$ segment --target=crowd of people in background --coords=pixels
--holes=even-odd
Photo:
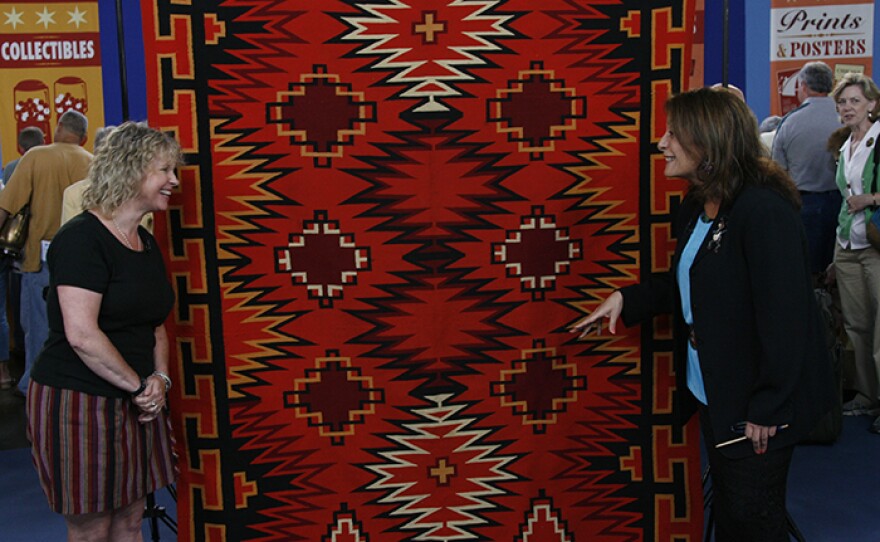
[[[801,195],[801,216],[807,236],[814,286],[830,290],[836,299],[842,324],[841,339],[850,355],[844,357],[850,362],[843,367],[844,388],[853,396],[842,405],[843,414],[875,416],[869,431],[880,435],[880,288],[880,252],[868,243],[866,227],[880,204],[880,193],[877,143],[880,138],[880,94],[874,80],[860,73],[847,73],[835,83],[832,69],[824,62],[807,62],[798,73],[795,88],[800,104],[783,117],[769,117],[762,122],[762,132],[766,123],[771,158],[788,171]]]
[[[27,392],[30,370],[48,335],[48,324],[43,293],[49,282],[48,269],[43,263],[50,242],[60,226],[61,203],[64,189],[86,176],[93,155],[83,147],[87,139],[88,121],[84,114],[69,109],[59,117],[51,144],[34,146],[22,155],[0,195],[0,226],[27,205],[31,211],[20,265],[21,279],[19,316],[24,335],[24,370],[17,384],[16,394],[24,398]]]
[[[0,257],[0,389],[10,389],[15,385],[16,381],[10,366],[10,359],[14,351],[23,359],[24,347],[24,335],[20,322],[19,314],[20,300],[19,296],[21,281],[20,268],[16,260],[6,257]],[[39,127],[29,126],[22,129],[17,138],[18,152],[23,156],[30,148],[45,144],[45,135]],[[3,169],[1,190],[5,187],[19,163],[20,158],[16,158],[8,163]],[[10,328],[7,312],[11,312],[15,317]]]

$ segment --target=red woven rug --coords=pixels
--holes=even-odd
[[[173,207],[158,226],[179,301],[170,321],[175,385],[172,402],[181,455],[178,509],[182,541],[568,541],[699,540],[702,527],[698,435],[693,425],[684,434],[671,424],[672,380],[665,325],[578,340],[565,329],[614,289],[668,265],[668,212],[681,199],[681,184],[664,180],[656,143],[663,131],[662,102],[686,77],[694,15],[692,1],[475,0],[227,1],[143,2],[152,124],[177,134],[189,157]]]

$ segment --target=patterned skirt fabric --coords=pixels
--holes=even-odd
[[[108,398],[47,386],[31,381],[28,396],[28,429],[32,444],[32,454],[41,484],[53,511],[66,515],[103,512],[123,507],[173,482],[175,478],[173,440],[167,415],[164,411],[156,420],[143,424],[137,422],[138,410],[129,400]]]

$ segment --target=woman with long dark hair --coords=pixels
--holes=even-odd
[[[629,326],[660,313],[674,313],[675,364],[678,387],[676,409],[682,424],[698,411],[714,489],[715,535],[717,541],[788,541],[785,501],[787,476],[794,445],[806,436],[833,403],[832,371],[813,294],[805,234],[799,214],[799,194],[786,172],[769,159],[760,139],[756,118],[741,99],[722,88],[689,91],[670,98],[666,106],[668,128],[658,145],[665,158],[665,175],[685,179],[690,186],[676,219],[677,246],[670,272],[649,277],[640,283],[614,292],[593,312],[572,326],[582,336],[606,320],[613,334],[619,317]]]

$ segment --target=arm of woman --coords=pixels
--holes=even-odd
[[[64,331],[68,342],[86,366],[102,379],[127,392],[133,393],[140,388],[141,377],[126,363],[121,354],[98,325],[98,317],[103,296],[99,293],[79,287],[60,285],[57,291],[64,324]],[[163,389],[164,384],[158,377],[147,378],[147,389],[135,398],[135,403],[142,411],[139,420],[145,422],[154,419],[158,413],[161,403],[155,399],[157,390]],[[152,388],[153,394],[146,395]],[[164,393],[161,400],[164,401]]]
[[[753,211],[748,224],[749,229],[745,247],[755,318],[755,329],[760,345],[760,357],[748,407],[747,421],[766,428],[791,422],[791,400],[808,358],[806,348],[809,343],[805,338],[810,336],[810,304],[815,303],[806,261],[806,249],[799,213],[786,205],[769,206],[763,201],[754,201],[752,205]]]
[[[168,374],[169,345],[167,333],[162,323],[155,330],[154,364],[155,370],[164,374]]]
[[[631,326],[648,320],[659,314],[668,314],[673,312],[678,301],[676,288],[671,270],[652,274],[643,281],[614,291],[592,312],[569,327],[570,333],[579,333],[579,339],[584,337],[594,329],[601,334],[601,318],[607,318],[610,333],[615,334],[618,320],[622,320],[625,326]],[[686,197],[680,209],[676,212],[673,227],[677,238],[686,232],[689,222],[694,219],[701,208],[701,204],[691,197]]]
[[[123,390],[133,394],[140,386],[140,377],[124,360],[122,356],[98,325],[98,316],[103,295],[83,288],[62,285],[58,287],[58,298],[63,318],[65,335],[69,344],[90,370],[103,379]]]
[[[863,212],[866,208],[873,207],[878,205],[878,193],[870,193],[852,195],[846,198],[847,204],[847,209],[850,214],[855,214],[859,212]]]
[[[579,338],[583,338],[595,327],[597,334],[601,334],[601,320],[603,317],[609,320],[608,326],[611,333],[615,335],[617,321],[623,309],[623,297],[620,291],[613,291],[597,309],[574,324],[570,328],[570,332],[575,333],[579,333]]]
[[[618,320],[622,319],[625,326],[631,326],[649,319],[659,314],[671,313],[674,307],[675,291],[669,273],[661,273],[652,276],[644,282],[619,289],[613,292],[591,313],[569,327],[569,331],[573,333],[579,333],[579,338],[583,338],[591,331],[595,329],[597,334],[601,334],[602,317],[608,320],[608,328],[611,334],[616,334]]]
[[[132,399],[136,405],[148,412],[152,409],[159,410],[164,407],[166,400],[166,395],[168,388],[164,379],[155,375],[151,375],[147,380],[147,386],[143,393]],[[154,371],[167,375],[168,369],[169,346],[167,333],[163,325],[159,325],[154,329],[155,344],[153,352],[154,356]]]

